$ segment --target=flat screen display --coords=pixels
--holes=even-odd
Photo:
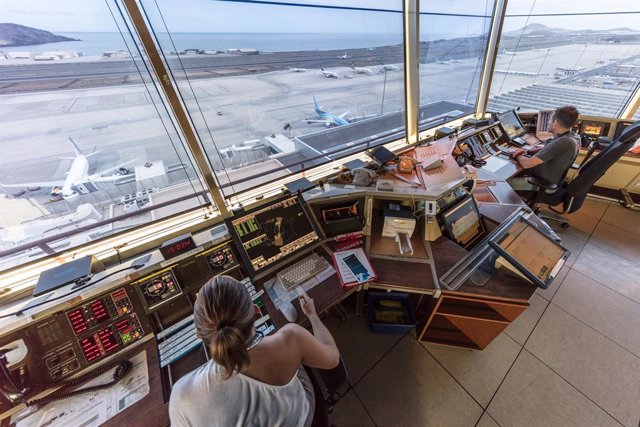
[[[500,122],[508,137],[511,139],[518,137],[526,133],[524,126],[517,115],[514,110],[510,110],[497,116]]]
[[[482,224],[479,212],[475,203],[471,196],[467,196],[460,202],[445,211],[441,216],[442,221],[446,231],[450,238],[465,247],[469,245],[482,235],[484,230]]]
[[[231,235],[250,275],[253,276],[299,251],[303,250],[320,241],[319,234],[314,222],[309,215],[305,202],[298,194],[287,196],[267,204],[240,214],[226,220]]]
[[[489,244],[515,267],[537,285],[544,288],[548,287],[563,265],[570,253],[567,249],[544,233],[526,219],[516,221],[503,233],[490,240]]]

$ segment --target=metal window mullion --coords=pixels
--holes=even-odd
[[[405,110],[406,138],[408,144],[417,144],[419,137],[419,120],[420,102],[419,79],[419,0],[404,0],[403,7],[404,54],[405,92]]]
[[[485,52],[485,55],[477,93],[476,106],[476,118],[482,118],[486,113],[493,75],[495,70],[495,65],[498,52],[498,47],[500,40],[506,12],[508,0],[495,0],[490,31]]]
[[[177,121],[190,152],[220,213],[224,217],[229,217],[229,212],[217,182],[211,165],[186,111],[177,93],[175,82],[171,79],[156,47],[152,36],[136,1],[132,0],[121,0],[137,33],[152,69],[169,103],[172,113]]]

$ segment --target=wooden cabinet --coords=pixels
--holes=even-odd
[[[423,298],[416,314],[418,339],[422,341],[480,350],[484,348],[526,309],[529,304],[525,301],[507,301],[485,297],[471,296],[463,296],[451,293],[444,293],[438,298]]]

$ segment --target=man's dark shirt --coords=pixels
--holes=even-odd
[[[550,183],[557,184],[576,158],[580,145],[578,137],[569,132],[567,132],[549,140],[542,150],[537,153],[534,157],[541,159],[544,163],[535,167],[530,170],[531,175],[542,179]]]

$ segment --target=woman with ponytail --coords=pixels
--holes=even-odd
[[[250,295],[242,283],[228,276],[217,276],[205,284],[199,292],[194,307],[194,320],[197,334],[209,347],[212,360],[179,380],[173,387],[169,409],[172,426],[309,426],[313,418],[314,399],[312,386],[301,364],[322,369],[331,369],[339,364],[339,352],[330,333],[318,318],[313,301],[305,293],[300,300],[302,311],[309,317],[313,330],[313,334],[295,323],[288,324],[269,336],[264,337],[256,332],[253,325],[255,311]]]

